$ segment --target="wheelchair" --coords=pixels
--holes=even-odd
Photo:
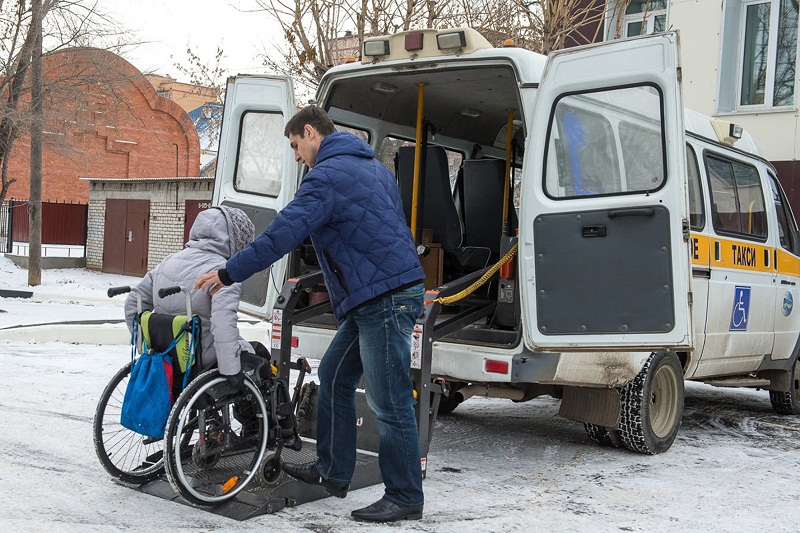
[[[157,441],[123,428],[119,423],[122,400],[132,363],[122,368],[107,386],[98,405],[95,421],[95,443],[98,457],[111,475],[128,483],[143,484],[161,477],[164,473],[173,488],[188,501],[197,505],[215,505],[231,499],[255,482],[261,486],[275,486],[282,480],[281,453],[284,447],[300,451],[302,444],[295,415],[304,378],[312,369],[303,357],[286,366],[299,372],[294,389],[290,396],[288,379],[281,378],[269,359],[242,351],[241,363],[245,378],[243,388],[235,389],[215,367],[192,377],[175,401],[166,423],[164,438]],[[187,316],[191,316],[188,291],[179,287],[159,290],[159,295],[163,297],[183,290],[187,295]],[[117,294],[137,289],[125,287],[108,290]]]

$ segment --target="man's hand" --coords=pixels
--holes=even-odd
[[[208,292],[212,296],[221,289],[223,285],[219,277],[217,270],[199,276],[195,282],[194,287],[196,289],[203,290],[210,288]]]

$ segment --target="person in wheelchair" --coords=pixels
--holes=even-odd
[[[242,210],[225,206],[219,206],[200,212],[190,230],[189,241],[184,249],[168,256],[157,266],[145,275],[138,285],[142,298],[142,309],[151,309],[156,313],[171,315],[185,314],[185,298],[174,296],[160,298],[157,293],[161,289],[177,285],[190,288],[192,311],[200,318],[201,330],[197,361],[190,371],[190,379],[215,366],[235,389],[243,388],[242,351],[269,358],[269,351],[259,342],[250,343],[241,337],[238,327],[238,309],[242,285],[238,283],[223,288],[212,297],[209,291],[192,289],[195,279],[212,266],[222,268],[228,259],[253,241],[255,228],[252,222]],[[125,314],[128,327],[132,328],[132,320],[137,313],[137,301],[132,291],[125,301]],[[177,398],[182,386],[183,378],[179,364],[173,364],[173,397]]]

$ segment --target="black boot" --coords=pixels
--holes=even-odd
[[[418,520],[422,518],[423,506],[403,506],[388,501],[382,498],[382,499],[364,508],[352,511],[351,515],[356,521],[377,522],[392,522],[402,520]]]
[[[349,485],[343,485],[328,481],[321,477],[317,469],[315,461],[307,463],[283,463],[283,470],[292,477],[309,484],[322,485],[328,494],[340,498],[345,498],[349,489]]]

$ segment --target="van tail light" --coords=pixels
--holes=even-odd
[[[299,345],[299,338],[295,336],[292,336],[291,339],[291,347],[293,348],[297,348]]]
[[[485,360],[485,372],[489,373],[508,374],[509,370],[509,363],[505,361],[489,360]]]

